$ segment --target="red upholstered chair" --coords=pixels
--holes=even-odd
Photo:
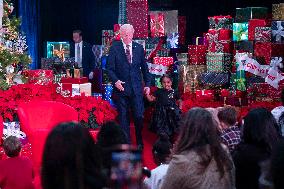
[[[24,103],[20,104],[17,111],[22,131],[26,133],[28,139],[32,145],[32,157],[35,170],[35,174],[38,174],[40,169],[42,154],[46,138],[53,127],[62,122],[73,121],[78,121],[78,113],[75,109],[68,105],[64,104],[60,102],[50,101],[31,101],[33,102]]]

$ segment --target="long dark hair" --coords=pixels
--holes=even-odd
[[[174,149],[174,154],[180,154],[184,152],[192,150],[196,152],[202,159],[201,164],[205,169],[209,164],[211,159],[214,158],[217,164],[217,167],[222,178],[225,172],[225,169],[229,170],[232,169],[233,165],[227,153],[221,145],[220,140],[218,135],[218,131],[216,123],[213,119],[211,113],[203,108],[193,108],[187,112],[184,117],[184,120],[182,124],[182,129]],[[210,152],[208,152],[206,146],[209,146]]]
[[[101,158],[98,149],[87,129],[76,123],[71,122],[60,124],[51,131],[48,136],[46,142],[44,149],[42,163],[42,171],[41,173],[43,189],[80,189],[99,188],[103,188],[105,184],[104,182],[105,178],[101,173]]]
[[[245,116],[244,120],[243,131],[242,139],[245,144],[252,144],[262,148],[267,152],[270,154],[274,145],[279,141],[280,137],[280,129],[275,119],[271,113],[271,112],[264,108],[255,108],[257,109],[253,109]]]

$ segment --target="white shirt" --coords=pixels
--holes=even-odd
[[[83,41],[80,42],[80,43],[75,43],[75,62],[77,62],[79,67],[82,67],[82,49]],[[80,58],[78,61],[77,52],[77,48],[78,44],[79,44],[80,48]]]
[[[169,164],[162,164],[151,171],[151,177],[149,178],[145,178],[144,180],[144,184],[147,189],[160,189],[162,185],[163,180],[167,172]]]
[[[131,60],[132,63],[132,56],[133,58],[132,53],[132,41],[129,45],[130,54]],[[126,54],[126,52],[127,46],[126,48],[127,45],[122,41],[125,52]]]

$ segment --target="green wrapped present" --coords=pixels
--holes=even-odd
[[[268,12],[268,8],[266,7],[247,7],[245,8],[236,8],[236,13],[235,22],[247,22],[251,19],[263,19],[267,18]]]
[[[249,40],[248,39],[248,23],[233,23],[233,41]]]
[[[226,72],[231,70],[232,55],[228,53],[207,53],[206,56],[207,71],[210,72]]]

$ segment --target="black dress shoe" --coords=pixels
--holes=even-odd
[[[144,146],[140,144],[137,146],[137,148],[139,151],[143,151]]]

